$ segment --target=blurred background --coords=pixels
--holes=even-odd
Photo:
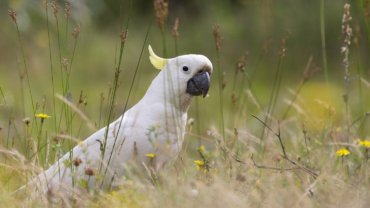
[[[108,107],[107,98],[113,82],[115,70],[119,59],[120,33],[128,27],[128,36],[124,48],[117,96],[114,106],[114,119],[123,112],[126,101],[130,107],[141,98],[157,71],[150,65],[146,48],[149,42],[160,56],[168,57],[190,53],[204,54],[212,60],[216,71],[221,70],[223,75],[222,82],[214,72],[209,98],[199,99],[191,107],[189,117],[195,119],[199,134],[204,135],[211,130],[220,131],[220,110],[219,84],[223,84],[224,122],[227,134],[231,134],[235,127],[241,127],[257,134],[261,125],[251,114],[263,117],[268,111],[278,120],[294,117],[299,119],[293,125],[306,125],[311,132],[317,132],[326,127],[345,123],[343,116],[345,109],[343,95],[348,91],[351,115],[355,119],[368,111],[369,101],[369,45],[369,1],[287,0],[280,1],[266,0],[245,0],[215,1],[193,0],[184,1],[176,0],[169,1],[169,10],[163,33],[156,22],[152,1],[144,0],[70,0],[70,15],[65,14],[66,1],[57,1],[58,11],[55,16],[50,1],[48,5],[48,27],[44,0],[1,0],[0,5],[0,85],[2,92],[0,103],[0,125],[4,139],[7,132],[15,136],[25,117],[33,117],[29,88],[39,112],[45,112],[53,117],[51,64],[53,68],[55,92],[64,96],[77,105],[98,128],[104,126]],[[347,2],[351,3],[352,26],[353,34],[349,57],[350,80],[345,83],[342,48],[344,38],[342,31],[343,4]],[[81,140],[92,132],[82,119],[76,118],[79,128],[75,128],[73,134]],[[71,70],[69,82],[70,88],[62,93],[63,60],[68,63]],[[222,40],[222,45],[218,55],[212,29],[218,24]],[[281,76],[275,100],[274,111],[268,110],[277,76]],[[138,75],[134,81],[134,95],[127,100],[128,90],[138,65]],[[15,9],[20,38],[18,38],[16,26],[8,14],[9,9]],[[176,17],[179,21],[177,40],[171,33]],[[81,31],[77,39],[71,35],[78,24]],[[289,102],[294,99],[299,103],[288,110]],[[49,122],[44,125],[53,133],[53,123]],[[28,69],[29,85],[26,78],[24,60]],[[57,98],[57,107],[64,104]],[[144,47],[143,56],[139,56]]]

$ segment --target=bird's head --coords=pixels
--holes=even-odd
[[[197,96],[201,95],[204,97],[206,96],[210,87],[210,75],[212,74],[213,68],[212,64],[208,58],[202,55],[191,54],[187,55],[182,55],[174,58],[166,59],[160,57],[155,54],[149,44],[149,57],[152,64],[156,69],[162,70],[162,73],[167,77],[166,80],[170,80],[171,87],[176,91],[187,94],[193,96]]]

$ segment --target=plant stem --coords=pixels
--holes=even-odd
[[[326,46],[325,27],[325,0],[320,0],[320,24],[321,40],[322,58],[324,71],[325,79],[328,84],[329,82],[329,76],[327,60]]]
[[[136,77],[138,73],[140,64],[144,49],[146,45],[150,30],[152,24],[150,23],[147,30],[144,41],[139,58],[138,63],[137,63],[130,87],[123,111],[118,127],[118,129],[116,135],[112,135],[114,136],[114,141],[111,153],[110,152],[109,158],[107,164],[107,168],[106,168],[104,173],[103,178],[104,179],[108,170],[108,167],[110,163],[116,144],[118,137],[119,133],[120,133],[123,120],[126,110],[128,106],[129,100],[131,97],[131,96],[136,78]],[[119,145],[123,145],[125,138],[124,138],[121,144]]]
[[[123,55],[123,50],[125,45],[125,41],[123,40],[121,35],[120,46],[120,51],[119,55],[118,64],[116,68],[115,67],[114,80],[113,88],[111,91],[109,98],[110,99],[108,116],[107,121],[106,127],[104,135],[104,139],[102,143],[103,147],[102,146],[101,156],[101,160],[102,160],[99,167],[99,171],[103,170],[102,169],[106,148],[110,124],[113,111],[116,94],[118,86],[119,74],[120,76],[121,69],[120,71]],[[114,146],[113,144],[113,148],[111,153],[110,154],[109,160],[107,164],[106,163],[106,168],[103,176],[101,185],[103,185],[104,179],[107,172],[110,160],[111,157],[114,151]],[[130,11],[126,26],[126,36],[129,27],[131,12]],[[132,3],[133,2],[129,1],[129,12],[130,10],[131,11],[131,7]],[[118,129],[117,135],[115,139],[114,143],[115,145],[119,131]],[[121,127],[122,119],[121,119],[119,128]],[[125,109],[127,105],[127,101],[125,104]],[[123,119],[123,114],[122,117]]]
[[[55,98],[55,91],[54,76],[53,65],[52,54],[51,45],[50,30],[48,12],[48,7],[46,3],[45,7],[45,11],[46,23],[48,39],[49,54],[50,68],[51,79],[52,87],[52,97],[53,113],[54,127],[56,132],[58,132],[57,125],[56,107]]]

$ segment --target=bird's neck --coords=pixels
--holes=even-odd
[[[143,98],[141,100],[139,106],[146,106],[143,108],[139,108],[141,114],[145,114],[145,119],[149,121],[154,121],[154,124],[161,126],[166,133],[166,137],[175,144],[174,148],[178,150],[179,145],[181,146],[184,137],[187,119],[187,112],[192,99],[192,96],[180,91],[178,86],[172,89],[170,83],[159,74],[152,82]],[[153,123],[149,124],[152,125]]]
[[[179,110],[182,113],[187,113],[189,107],[192,99],[192,96],[186,93],[185,94],[185,90],[182,91],[177,80],[171,80],[162,70],[154,79],[148,89],[143,99],[147,99],[147,101],[154,103],[158,102],[163,103],[170,108]]]

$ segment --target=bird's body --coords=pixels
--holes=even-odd
[[[31,182],[32,186],[45,193],[55,192],[84,184],[89,188],[118,186],[128,165],[132,163],[151,167],[157,169],[176,158],[181,149],[185,133],[187,118],[187,111],[193,96],[207,94],[209,87],[209,76],[212,71],[212,63],[203,55],[185,55],[170,59],[162,59],[156,56],[150,48],[152,64],[157,68],[163,68],[152,82],[143,98],[135,105],[107,127],[101,129],[76,146],[48,169],[40,174]]]

